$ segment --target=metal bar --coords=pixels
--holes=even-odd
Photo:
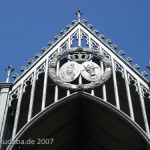
[[[112,65],[113,78],[114,84],[114,90],[115,94],[116,106],[119,110],[120,108],[119,97],[118,93],[118,89],[116,77],[115,67],[114,63],[114,59],[112,58],[111,57]]]
[[[16,111],[14,123],[12,135],[12,141],[14,139],[17,131],[18,123],[20,112],[21,104],[23,93],[23,82],[20,87],[19,99],[18,99]]]
[[[33,104],[35,91],[36,81],[36,71],[35,69],[34,73],[32,86],[31,90],[30,99],[29,109],[28,116],[28,123],[31,119],[33,110]]]
[[[130,91],[129,83],[128,80],[127,71],[124,69],[125,83],[127,94],[128,102],[130,114],[131,119],[134,121],[135,120],[134,115],[133,109],[131,96]]]
[[[67,96],[70,96],[70,90],[67,90]]]
[[[82,84],[82,78],[80,74],[79,79],[79,84]]]
[[[49,61],[48,63],[48,58],[46,59],[45,72],[44,80],[43,91],[42,104],[41,110],[43,111],[45,109],[46,99],[47,86],[48,78],[48,65]]]
[[[58,100],[58,89],[59,91],[57,84],[55,87],[55,102],[59,101]],[[58,61],[56,69],[56,75],[58,76],[60,64],[60,61]]]
[[[68,44],[68,49],[72,48],[71,47],[71,40],[69,35]],[[70,96],[70,90],[67,90],[67,96]],[[69,63],[69,60],[68,61]]]
[[[147,134],[150,139],[150,132],[149,128],[148,121],[147,117],[146,112],[144,101],[144,99],[142,95],[141,87],[139,81],[137,81],[139,94],[140,98],[140,100],[142,111],[144,122],[145,127],[146,131]]]
[[[107,96],[106,91],[106,87],[105,83],[102,87],[103,95],[103,100],[107,102]],[[102,75],[104,74],[104,66],[102,60],[100,63],[101,67]]]
[[[81,46],[81,29],[79,27],[79,31],[77,32],[79,32],[78,37],[78,46]]]

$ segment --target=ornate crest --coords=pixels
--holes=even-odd
[[[109,59],[102,53],[101,53],[97,50],[86,48],[76,47],[78,48],[73,48],[66,50],[59,52],[61,53],[56,53],[51,59],[49,65],[49,76],[52,80],[52,81],[58,85],[63,87],[67,89],[74,90],[88,90],[102,85],[110,78],[111,74],[111,63]],[[92,57],[96,57],[97,58],[104,63],[105,69],[103,75],[102,72],[101,67],[97,64],[91,61]],[[68,60],[69,61],[65,63],[58,69],[58,73],[55,72],[57,72],[56,69],[58,61],[61,61],[62,57],[63,59],[65,56]],[[88,82],[84,84],[76,81],[81,77]]]

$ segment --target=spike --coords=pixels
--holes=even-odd
[[[113,44],[111,48],[114,50],[118,49],[117,48],[117,45]]]
[[[24,72],[27,68],[24,66],[23,65],[20,69],[21,72]]]
[[[14,79],[18,79],[19,78],[19,74],[15,73],[13,76]]]
[[[51,46],[55,43],[53,41],[49,41],[48,44],[50,46]]]
[[[93,33],[96,35],[100,32],[96,29],[92,31],[94,32]]]
[[[47,49],[47,47],[44,47],[41,49],[44,53]]]
[[[141,72],[141,74],[143,77],[147,77],[148,75],[149,74],[145,71]]]
[[[109,45],[110,44],[113,42],[109,39],[107,39],[105,43]]]
[[[141,68],[140,67],[138,64],[136,64],[132,67],[137,70]]]
[[[33,59],[29,59],[28,62],[28,64],[33,64],[34,62],[34,60]]]
[[[132,63],[132,58],[128,57],[126,58],[126,62],[130,63],[131,61]]]
[[[14,70],[14,68],[10,65],[5,69],[7,73],[6,83],[7,81],[8,83],[10,79],[10,75]]]
[[[88,28],[90,29],[94,27],[93,26],[92,24],[88,24],[87,27]]]
[[[35,55],[36,59],[37,58],[41,57],[41,55],[42,54],[38,53],[36,54]]]
[[[99,37],[99,39],[104,39],[105,37],[102,33]]]
[[[122,57],[125,53],[124,52],[123,50],[120,50],[118,54],[118,55]]]

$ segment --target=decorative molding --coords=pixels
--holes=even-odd
[[[128,73],[127,76],[128,76],[128,80],[130,85],[134,85],[136,89],[137,93],[139,91],[138,88],[137,81],[132,75]]]
[[[81,38],[82,41],[85,36],[86,43],[88,47],[89,45],[89,37],[85,32],[81,30],[81,36],[80,34]]]
[[[124,78],[124,68],[116,61],[114,61],[115,65],[115,71],[120,72],[121,73],[123,78]]]
[[[142,96],[145,98],[149,98],[150,100],[150,90],[149,92],[147,88],[145,88],[142,84],[141,86]]]

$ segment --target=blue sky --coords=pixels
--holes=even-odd
[[[66,27],[72,20],[76,19],[75,13],[79,8],[83,13],[82,18],[88,19],[88,23],[93,24],[94,28],[92,29],[98,29],[100,33],[105,35],[107,39],[111,39],[113,43],[117,45],[119,49],[116,51],[122,50],[126,52],[124,58],[130,56],[133,60],[132,65],[137,63],[142,68],[138,71],[140,72],[144,70],[150,73],[146,66],[150,60],[150,0],[54,0],[56,1],[48,0],[27,0],[23,1],[19,0],[0,0],[0,82],[5,82],[6,77],[6,73],[5,69],[8,65],[12,65],[15,69],[13,73],[18,72],[16,73],[21,74],[20,67],[24,66],[28,67],[27,61],[31,58],[35,59],[35,53],[42,53],[41,50],[42,47],[47,46],[48,41],[55,41],[54,36],[59,34],[60,30]]]

